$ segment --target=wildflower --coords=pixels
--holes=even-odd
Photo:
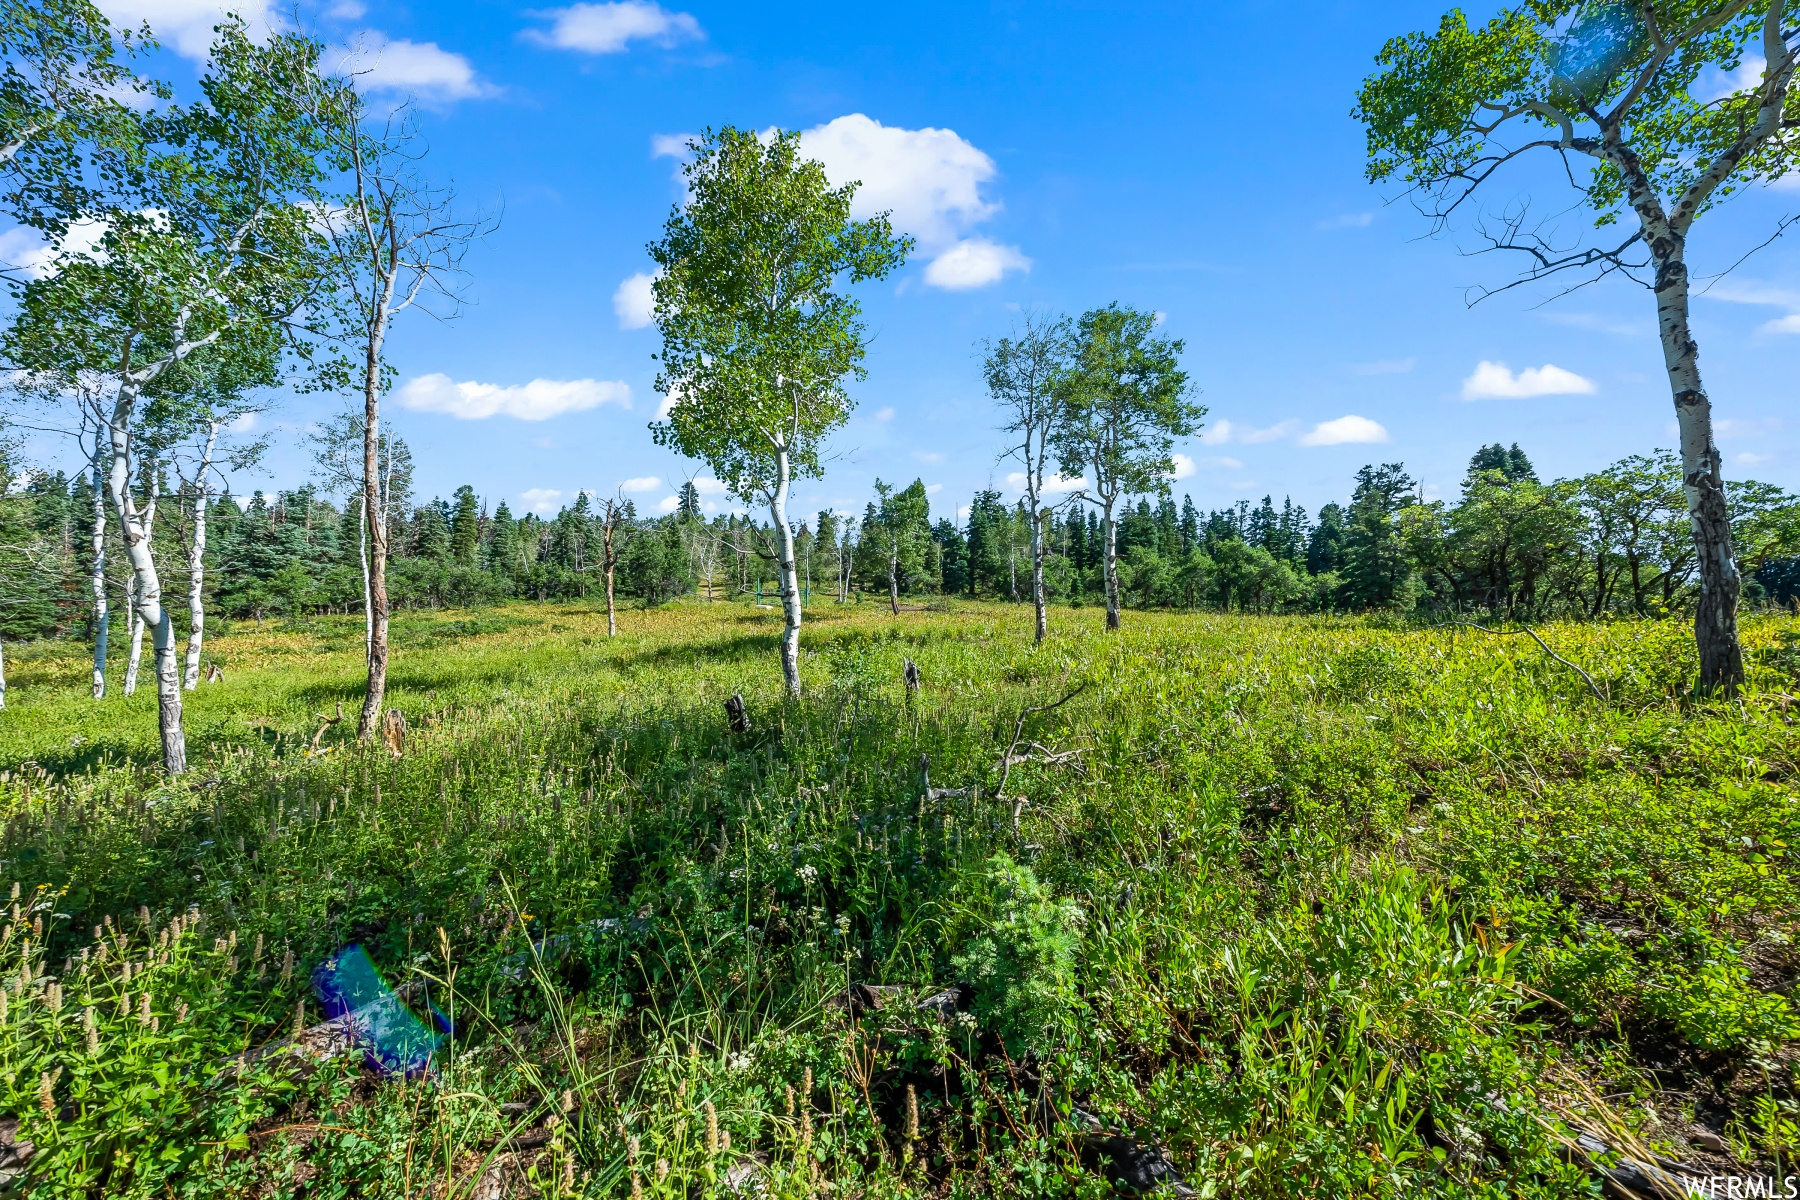
[[[804,885],[809,888],[815,884],[818,876],[817,868],[811,864],[805,864],[798,869],[797,873]]]
[[[634,1167],[631,1172],[631,1200],[643,1200],[643,1194],[640,1177]]]
[[[788,1118],[793,1118],[796,1110],[794,1089],[791,1084],[785,1086],[785,1113]]]
[[[261,932],[259,932],[256,937],[253,950],[251,956],[251,962],[256,963],[260,962],[264,952],[264,940]]]
[[[129,1014],[131,1007],[131,994],[128,990],[120,994],[116,1016],[121,1019]]]
[[[150,1025],[152,1021],[151,1002],[150,992],[146,991],[140,994],[140,1001],[138,1011],[138,1018],[140,1025]]]
[[[658,1158],[656,1162],[656,1170],[658,1181],[666,1180],[670,1170],[670,1166],[667,1160],[663,1158]]]
[[[573,1193],[575,1186],[575,1163],[572,1155],[566,1155],[564,1159],[563,1182],[563,1191]]]
[[[178,1004],[176,1019],[178,1023],[186,1023],[188,1016],[188,1007],[184,1000]]]
[[[747,1051],[732,1053],[728,1059],[728,1068],[733,1071],[743,1071],[749,1069],[753,1060],[752,1055]]]
[[[561,1093],[560,1104],[560,1110],[564,1115],[571,1113],[574,1107],[574,1098],[571,1090],[566,1089]]]
[[[99,1045],[94,1006],[88,1005],[83,1008],[83,1026],[87,1052],[90,1057],[97,1057],[99,1052]]]
[[[302,1036],[305,1030],[305,1003],[303,999],[296,1004],[294,1012],[292,1037],[297,1040]]]
[[[57,981],[53,980],[46,985],[44,992],[45,1003],[52,1013],[59,1013],[63,1005],[63,998],[61,986]]]
[[[121,982],[127,984],[131,983],[134,975],[134,965],[131,961],[127,960],[121,963]]]
[[[0,989],[0,1028],[6,1024],[8,1015],[7,1009],[8,1003],[8,994],[4,989]]]
[[[915,1086],[909,1082],[907,1086],[907,1101],[905,1135],[908,1140],[916,1140],[919,1135],[919,1120],[917,1098]]]
[[[38,1092],[38,1103],[40,1109],[46,1117],[55,1117],[57,1110],[54,1097],[54,1089],[62,1073],[62,1069],[59,1065],[54,1071],[41,1073]]]
[[[719,1130],[715,1106],[708,1100],[703,1103],[703,1107],[706,1119],[706,1147],[708,1155],[717,1155],[720,1149]]]
[[[41,914],[34,917],[32,925],[33,931],[33,936],[41,940],[43,935],[43,923]]]
[[[285,953],[281,971],[281,980],[284,985],[290,981],[293,971],[295,959],[290,947]]]
[[[11,891],[10,898],[13,902],[17,902],[20,897],[20,884],[14,881],[11,886]]]
[[[835,919],[834,923],[839,937],[847,937],[849,932],[851,922],[848,915],[840,913]]]

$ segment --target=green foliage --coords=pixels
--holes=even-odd
[[[974,1013],[981,1025],[997,1034],[1010,1054],[1021,1057],[1028,1053],[1046,1057],[1079,1035],[1083,1004],[1076,987],[1076,969],[1085,915],[1073,901],[1057,899],[1029,869],[1002,852],[991,857],[971,899],[965,902],[964,916],[971,933],[951,962],[959,977],[975,987]]]
[[[748,501],[777,487],[777,452],[786,454],[794,479],[816,476],[821,441],[846,420],[852,403],[841,385],[846,376],[861,377],[865,343],[859,303],[835,290],[841,276],[853,283],[886,277],[903,263],[912,242],[894,237],[886,215],[854,222],[849,215],[854,185],[830,189],[821,164],[801,158],[798,133],[783,132],[765,142],[755,132],[728,127],[702,134],[684,171],[690,198],[668,218],[662,240],[649,250],[663,271],[655,284],[657,320],[664,336],[657,390],[677,399],[667,419],[651,426],[657,442],[703,462]]]

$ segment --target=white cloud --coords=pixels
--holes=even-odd
[[[610,54],[625,51],[632,40],[648,40],[667,48],[682,41],[703,39],[705,34],[695,17],[686,12],[672,12],[646,0],[624,0],[616,3],[578,3],[566,8],[534,12],[533,16],[550,19],[553,23],[548,31],[529,30],[522,36],[541,45],[593,54]]]
[[[966,521],[972,513],[972,506],[968,505],[964,505],[957,508],[955,514],[957,521]]]
[[[1187,455],[1179,453],[1172,453],[1173,471],[1166,477],[1173,480],[1179,480],[1192,476],[1197,469],[1194,460]]]
[[[1724,72],[1715,67],[1709,66],[1703,69],[1693,88],[1695,98],[1707,103],[1758,87],[1762,81],[1762,77],[1767,61],[1760,55],[1746,55],[1735,72]]]
[[[650,273],[636,273],[622,281],[613,294],[612,301],[621,329],[637,329],[647,327],[654,319],[654,305],[653,284],[660,275],[660,270]]]
[[[913,455],[917,461],[930,465],[940,464],[945,461],[946,456],[941,452],[921,451],[914,450]]]
[[[1767,463],[1774,460],[1774,455],[1743,452],[1734,456],[1733,460],[1734,464],[1744,466],[1752,466]]]
[[[497,95],[497,89],[479,78],[471,63],[463,55],[444,50],[434,42],[415,43],[404,39],[390,40],[377,31],[365,31],[357,35],[349,46],[338,48],[339,70],[355,75],[357,86],[367,92],[411,95],[433,103]]]
[[[523,385],[503,386],[473,381],[457,382],[439,372],[414,378],[401,387],[396,396],[401,406],[416,411],[444,413],[461,419],[478,420],[501,414],[523,420],[541,420],[610,403],[630,408],[630,389],[626,383],[588,379],[565,381],[537,379]]]
[[[966,290],[983,287],[998,281],[1010,270],[1028,271],[1033,263],[1015,247],[999,244],[989,239],[976,237],[962,240],[940,254],[927,265],[924,276],[927,283],[945,290]]]
[[[1360,376],[1378,376],[1392,374],[1409,373],[1415,367],[1416,359],[1411,356],[1404,359],[1378,360],[1372,362],[1351,364],[1348,369],[1351,373]]]
[[[1224,444],[1230,441],[1234,427],[1231,422],[1225,419],[1218,419],[1204,429],[1199,438],[1201,444],[1214,445]]]
[[[679,403],[680,397],[679,393],[671,392],[660,399],[655,415],[655,420],[660,421],[668,420],[675,406]]]
[[[984,199],[980,189],[998,174],[994,160],[952,130],[928,127],[915,130],[885,126],[863,114],[855,112],[802,133],[803,153],[821,162],[834,187],[859,181],[851,210],[858,219],[889,211],[895,228],[917,239],[921,252],[934,260],[925,273],[928,284],[952,290],[984,286],[1000,279],[1009,270],[1028,270],[1030,262],[1018,249],[981,238],[964,237],[973,226],[999,213],[1001,204]]]
[[[661,486],[661,480],[654,476],[629,478],[618,485],[621,491],[627,493],[641,493],[655,490]]]
[[[943,489],[944,485],[940,483],[935,483],[926,486],[925,491],[928,496],[940,493]]]
[[[1597,390],[1592,381],[1552,364],[1522,370],[1515,375],[1503,363],[1484,361],[1478,364],[1474,372],[1463,381],[1461,396],[1465,400],[1496,398],[1526,398],[1550,395],[1591,394]]]
[[[268,0],[98,0],[97,6],[116,27],[135,29],[147,22],[161,43],[192,60],[205,60],[214,40],[214,27],[222,23],[229,12],[243,18],[252,36],[262,37],[280,23],[271,17]]]
[[[877,422],[884,423],[891,422],[895,415],[895,409],[890,406],[885,406],[872,414],[872,419]]]
[[[653,134],[651,138],[651,158],[668,157],[678,159],[686,159],[691,153],[688,147],[690,142],[696,139],[698,135],[690,133],[678,134]]]
[[[1057,472],[1046,477],[1040,495],[1064,494],[1087,488],[1088,484],[1084,476],[1066,477]],[[1026,490],[1027,476],[1022,472],[1012,472],[1006,478],[1006,482],[1012,490],[1022,493]]]
[[[1300,444],[1308,446],[1326,446],[1348,444],[1388,443],[1391,439],[1385,428],[1373,420],[1355,415],[1348,415],[1316,425],[1299,439]]]
[[[1314,227],[1320,230],[1331,230],[1349,228],[1361,228],[1369,226],[1373,221],[1374,212],[1363,212],[1340,214],[1330,218],[1318,221]]]
[[[672,513],[679,507],[679,495],[668,495],[656,504],[656,512],[663,514]]]
[[[701,496],[719,496],[726,495],[729,491],[728,486],[718,479],[710,477],[696,477],[690,481]]]
[[[543,515],[554,511],[560,506],[559,502],[564,493],[557,489],[534,488],[525,490],[520,496],[522,502],[532,511]]]
[[[1800,313],[1794,313],[1765,323],[1758,327],[1757,333],[1774,334],[1800,334]]]
[[[1240,460],[1226,456],[1207,457],[1202,460],[1207,466],[1214,466],[1229,470],[1240,470],[1245,466]]]
[[[20,226],[0,234],[0,265],[9,266],[34,279],[48,278],[60,269],[59,262],[70,258],[86,256],[102,262],[106,255],[96,252],[96,247],[109,228],[109,222],[83,219],[72,223],[65,237],[55,245],[46,244],[36,231]]]
[[[1247,444],[1260,444],[1279,440],[1292,434],[1299,429],[1299,422],[1294,419],[1287,419],[1272,426],[1261,429],[1236,431],[1236,437],[1239,442]]]
[[[1155,310],[1153,313],[1153,327],[1159,327],[1166,322],[1168,314],[1163,310]]]
[[[325,10],[325,16],[330,19],[351,21],[358,20],[366,14],[366,6],[358,0],[338,0]]]

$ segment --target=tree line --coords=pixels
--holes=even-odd
[[[1538,482],[1521,455],[1484,449],[1455,502],[1425,499],[1399,463],[1365,467],[1348,502],[1306,515],[1270,504],[1188,519],[1168,498],[1174,440],[1198,432],[1206,411],[1159,316],[1114,302],[1071,319],[1035,315],[984,351],[984,373],[1024,481],[1022,507],[976,496],[966,528],[932,521],[921,488],[884,485],[860,520],[790,518],[793,485],[823,473],[821,449],[855,407],[846,384],[863,377],[868,339],[852,286],[889,277],[913,250],[884,214],[852,220],[855,183],[833,188],[792,132],[710,128],[690,140],[683,194],[650,247],[665,415],[650,426],[657,442],[707,466],[757,518],[702,521],[690,495],[674,520],[643,518],[619,496],[545,520],[468,512],[474,490],[442,504],[410,505],[405,447],[381,423],[391,326],[414,308],[454,317],[460,305],[464,253],[494,226],[428,179],[412,110],[374,111],[318,41],[290,31],[256,41],[235,18],[222,23],[194,97],[137,70],[150,33],[115,29],[88,0],[6,0],[0,11],[0,210],[48,244],[43,262],[4,275],[13,303],[0,343],[11,398],[81,449],[82,479],[30,479],[28,535],[3,547],[9,580],[41,560],[60,508],[69,563],[44,595],[7,592],[4,620],[91,604],[95,698],[105,695],[113,596],[123,608],[130,681],[144,640],[151,642],[165,769],[186,769],[180,693],[197,682],[209,598],[234,613],[360,605],[368,671],[358,737],[382,721],[392,606],[484,595],[616,593],[621,584],[654,598],[721,579],[721,563],[771,574],[785,624],[779,654],[788,692],[800,694],[799,632],[822,550],[838,596],[932,590],[991,589],[1001,539],[1009,594],[1031,598],[1041,641],[1052,595],[1102,603],[1111,629],[1129,604],[1411,609],[1427,604],[1521,612],[1692,611],[1703,689],[1733,689],[1744,677],[1736,623],[1745,564],[1761,573],[1788,559],[1788,500],[1773,489],[1724,480],[1687,315],[1687,244],[1696,217],[1737,188],[1786,173],[1798,124],[1785,115],[1800,51],[1778,5],[1737,5],[1681,27],[1651,29],[1636,10],[1505,12],[1477,31],[1455,12],[1437,30],[1390,41],[1358,97],[1374,181],[1400,180],[1446,220],[1512,157],[1549,148],[1596,164],[1578,184],[1600,227],[1631,223],[1622,242],[1564,252],[1513,213],[1486,230],[1494,249],[1527,254],[1527,281],[1574,270],[1627,275],[1653,290],[1680,434],[1679,454],[1629,459],[1589,479]],[[261,444],[238,434],[274,388],[290,381],[354,401],[326,434],[324,495],[227,498],[225,470],[254,462]],[[1734,72],[1747,45],[1762,48],[1761,77],[1722,100],[1694,102],[1689,86],[1708,65]],[[186,584],[187,646],[179,646],[169,584]],[[1493,135],[1513,121],[1547,136],[1504,146]]]

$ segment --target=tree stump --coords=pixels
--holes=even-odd
[[[739,734],[750,732],[750,724],[744,700],[740,694],[734,694],[725,701],[724,705],[728,718],[729,728],[732,733]]]
[[[386,713],[383,721],[382,734],[383,740],[390,753],[397,757],[402,754],[408,729],[406,720],[400,709],[390,708]]]

